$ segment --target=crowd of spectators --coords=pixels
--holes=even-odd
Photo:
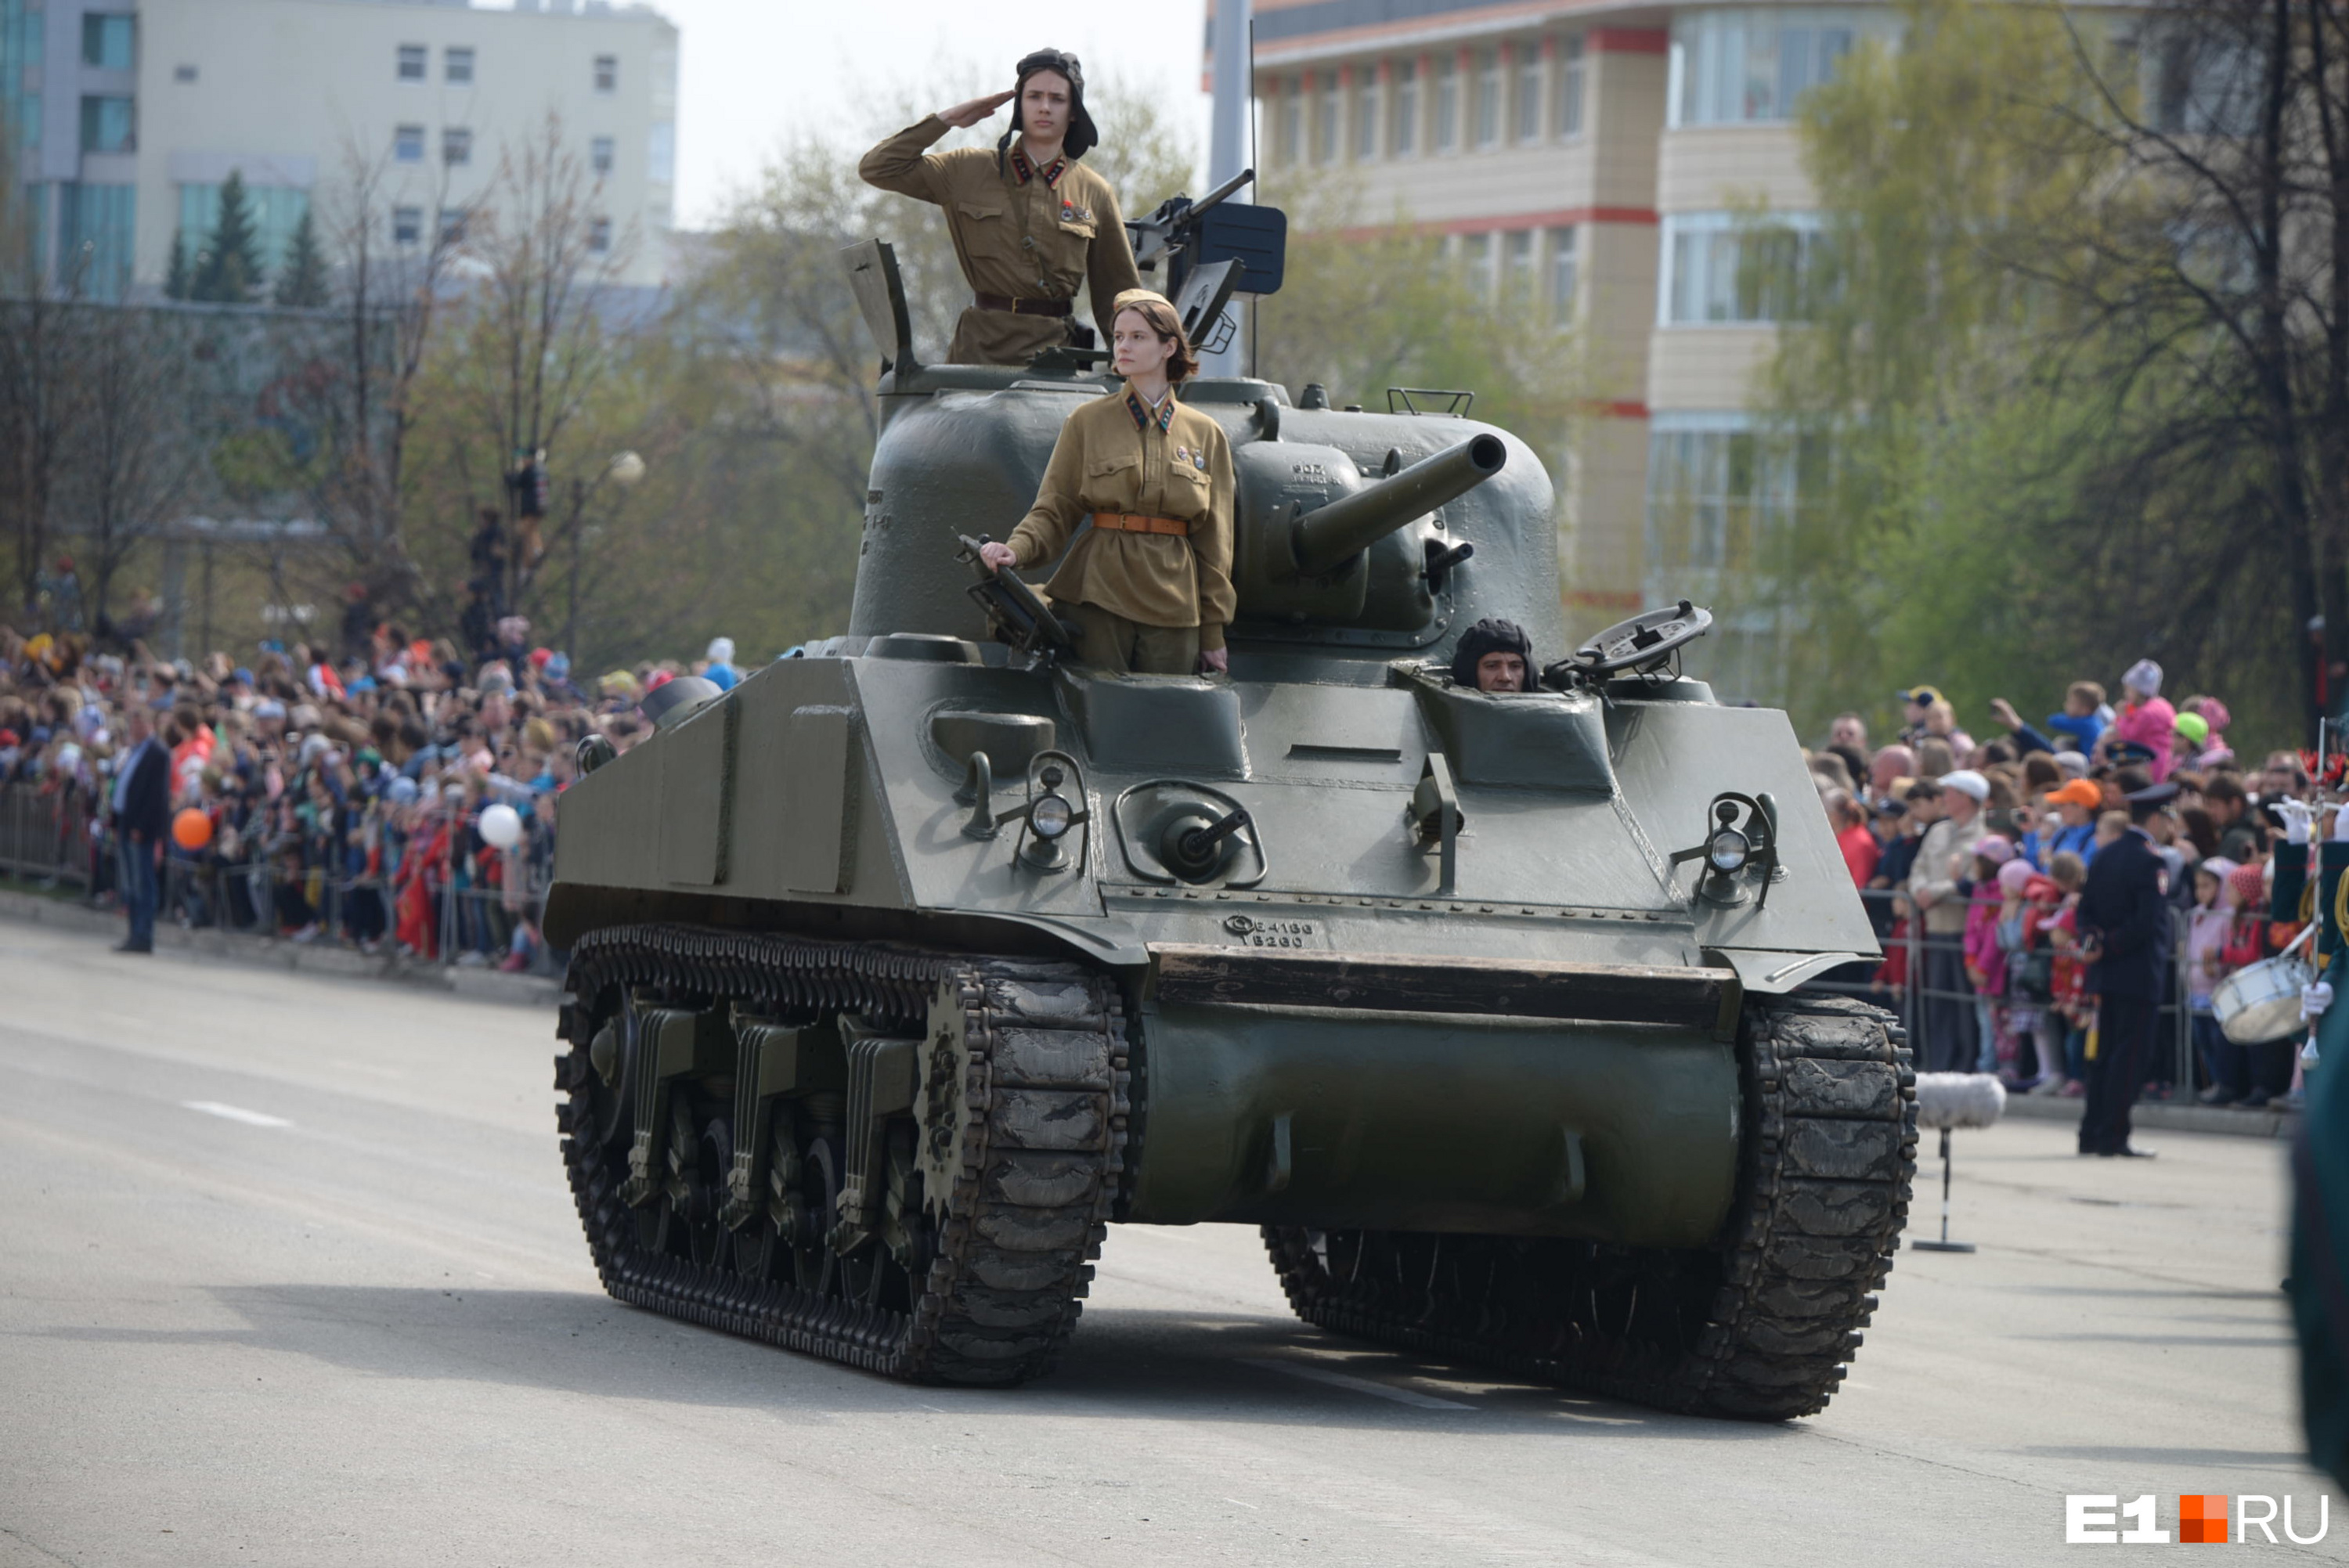
[[[2034,727],[2002,698],[1989,704],[1983,739],[1966,733],[1951,703],[1930,685],[1899,693],[1905,724],[1892,742],[1872,749],[1859,715],[1840,716],[1810,765],[1847,867],[1863,893],[1887,957],[1845,982],[1904,1012],[1923,1068],[1999,1073],[2013,1089],[2082,1095],[2096,999],[2087,992],[2077,913],[2088,870],[2099,851],[2132,828],[2127,798],[2175,784],[2175,804],[2144,824],[2165,867],[2168,952],[2192,1039],[2191,1082],[2181,1082],[2175,1051],[2157,1050],[2147,1095],[2258,1107],[2296,1092],[2297,1054],[2292,1040],[2249,1047],[2227,1042],[2212,1012],[2212,995],[2230,974],[2282,950],[2300,927],[2267,920],[2274,856],[2292,833],[2290,800],[2307,799],[2310,779],[2299,754],[2280,750],[2249,765],[2226,742],[2231,715],[2218,696],[2163,697],[2161,668],[2141,660],[2124,674],[2117,707],[2096,682],[2074,682],[2060,710]]]
[[[704,674],[726,686],[739,678],[729,640],[714,639],[704,661],[642,665],[583,681],[564,653],[531,644],[528,621],[513,615],[497,621],[487,657],[465,659],[450,642],[418,639],[390,623],[363,633],[364,647],[341,657],[319,646],[265,645],[248,665],[216,652],[199,662],[157,658],[135,643],[124,653],[94,652],[80,635],[0,634],[0,793],[11,831],[44,841],[11,847],[19,865],[47,863],[108,901],[122,887],[118,773],[133,748],[131,711],[143,710],[169,756],[170,834],[161,846],[161,918],[187,925],[245,931],[514,971],[547,965],[537,917],[551,877],[556,797],[574,779],[578,741],[598,732],[624,752],[651,732],[637,706],[646,691],[682,673]],[[521,829],[494,810],[510,807]]]

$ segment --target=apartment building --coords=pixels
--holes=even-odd
[[[303,211],[357,159],[384,164],[383,239],[396,246],[426,245],[485,197],[507,141],[533,134],[556,112],[595,184],[595,242],[627,247],[625,283],[657,282],[674,213],[678,31],[650,7],[594,0],[522,0],[511,10],[475,9],[461,0],[0,0],[0,144],[16,157],[36,251],[53,279],[75,270],[88,290],[105,298],[162,286],[176,246],[192,251],[216,225],[221,185],[235,171],[251,195],[264,268],[276,268]]]
[[[1758,438],[1749,392],[1775,342],[1775,323],[1798,313],[1815,204],[1792,122],[1795,103],[1865,36],[1896,35],[1895,14],[1859,6],[1633,5],[1594,0],[1256,0],[1257,85],[1268,165],[1345,165],[1371,218],[1395,211],[1444,233],[1455,263],[1495,299],[1573,329],[1588,375],[1589,416],[1565,455],[1561,561],[1569,625],[1586,632],[1649,605],[1715,593],[1744,543],[1800,505],[1799,457]],[[1770,627],[1725,624],[1702,662],[1717,669],[1751,671]],[[1749,215],[1757,201],[1769,208],[1768,232],[1755,233]]]

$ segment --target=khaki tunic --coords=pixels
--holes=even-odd
[[[880,143],[863,158],[859,172],[868,184],[943,206],[962,273],[974,292],[1018,299],[1070,300],[1089,282],[1102,346],[1111,341],[1111,301],[1140,282],[1113,191],[1105,179],[1075,160],[1060,160],[1060,173],[1023,169],[1017,139],[999,172],[995,150],[972,148],[926,153],[950,129],[934,114]],[[1066,343],[1069,318],[1018,315],[970,306],[962,313],[948,352],[949,363],[1021,366],[1044,348]]]
[[[1213,418],[1175,402],[1166,428],[1128,392],[1122,391],[1077,407],[1061,429],[1033,507],[1007,540],[1023,570],[1058,558],[1074,531],[1096,511],[1171,518],[1192,525],[1188,537],[1087,529],[1046,585],[1046,592],[1058,602],[1093,604],[1140,624],[1164,627],[1199,627],[1202,650],[1220,649],[1237,601],[1231,582],[1235,481],[1228,440]]]

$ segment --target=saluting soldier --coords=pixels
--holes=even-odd
[[[860,162],[860,176],[874,186],[944,207],[955,251],[975,299],[958,321],[948,356],[950,363],[1025,365],[1039,350],[1067,343],[1076,290],[1088,283],[1104,339],[1110,329],[1107,303],[1140,282],[1114,192],[1105,179],[1078,162],[1099,139],[1084,103],[1081,67],[1075,56],[1043,48],[1018,62],[1015,89],[974,99],[928,117],[874,147]],[[1012,126],[991,154],[981,148],[925,152],[951,129],[968,128],[991,116],[1009,101],[1015,104]]]
[[[1076,407],[1061,428],[1033,507],[1006,542],[984,545],[980,558],[990,568],[1034,566],[1059,557],[1080,523],[1092,522],[1045,587],[1078,634],[1078,657],[1096,668],[1123,673],[1180,675],[1227,669],[1224,631],[1237,606],[1232,583],[1234,476],[1228,440],[1214,418],[1178,403],[1174,389],[1197,367],[1175,313],[1164,296],[1138,287],[1115,297],[1112,333],[1114,369],[1126,381],[1124,390]]]

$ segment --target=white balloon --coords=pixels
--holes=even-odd
[[[481,838],[492,846],[502,851],[514,848],[523,838],[523,824],[518,812],[510,805],[500,802],[489,806],[481,814],[479,828]]]

